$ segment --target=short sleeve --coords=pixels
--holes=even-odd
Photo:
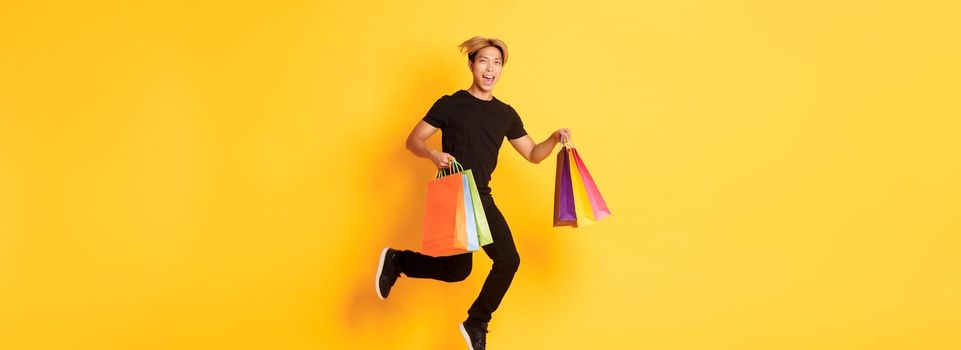
[[[512,119],[512,123],[506,134],[506,136],[509,140],[513,140],[528,135],[525,129],[522,121],[520,117],[516,111],[512,107],[508,106]]]
[[[448,116],[446,105],[448,104],[447,96],[443,96],[434,103],[423,118],[423,121],[439,129],[443,129],[447,126]]]

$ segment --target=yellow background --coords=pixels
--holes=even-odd
[[[505,143],[492,185],[498,204],[510,222],[523,263],[491,326],[490,349],[955,349],[961,347],[959,135],[959,7],[948,1],[743,1],[583,2],[523,1],[395,3],[373,1],[169,2],[7,2],[0,6],[0,349],[462,349],[457,327],[491,265],[485,254],[475,254],[474,274],[458,284],[402,278],[387,301],[377,300],[371,284],[380,247],[418,248],[426,180],[434,175],[429,162],[412,156],[402,147],[407,133],[438,97],[469,86],[471,78],[455,44],[475,34],[504,38],[511,54],[494,95],[514,106],[537,141],[566,126],[615,215],[595,225],[574,230],[551,228],[554,158],[529,165]]]

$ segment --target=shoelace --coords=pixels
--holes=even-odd
[[[475,329],[476,335],[481,345],[485,345],[486,347],[486,334],[491,332],[487,329]]]

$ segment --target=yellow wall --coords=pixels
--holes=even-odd
[[[426,180],[434,174],[428,161],[413,157],[402,148],[407,133],[437,97],[469,86],[469,74],[455,45],[473,34],[505,38],[512,54],[494,94],[515,106],[536,140],[567,126],[615,215],[594,226],[573,230],[550,227],[554,159],[528,165],[506,143],[492,185],[499,205],[511,224],[524,263],[492,324],[491,349],[945,349],[961,347],[961,282],[958,277],[961,194],[958,7],[950,2],[836,1],[791,2],[749,1],[577,2],[525,1],[401,3],[280,1],[264,2],[52,3],[10,2],[0,6],[0,349],[382,349],[455,349],[463,346],[455,327],[480,288],[491,262],[476,254],[474,273],[462,284],[402,279],[387,302],[376,299],[371,283],[380,247],[418,248]]]

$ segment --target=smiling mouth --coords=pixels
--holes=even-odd
[[[492,75],[483,75],[482,77],[486,83],[490,84],[493,82],[494,78],[494,76]]]

